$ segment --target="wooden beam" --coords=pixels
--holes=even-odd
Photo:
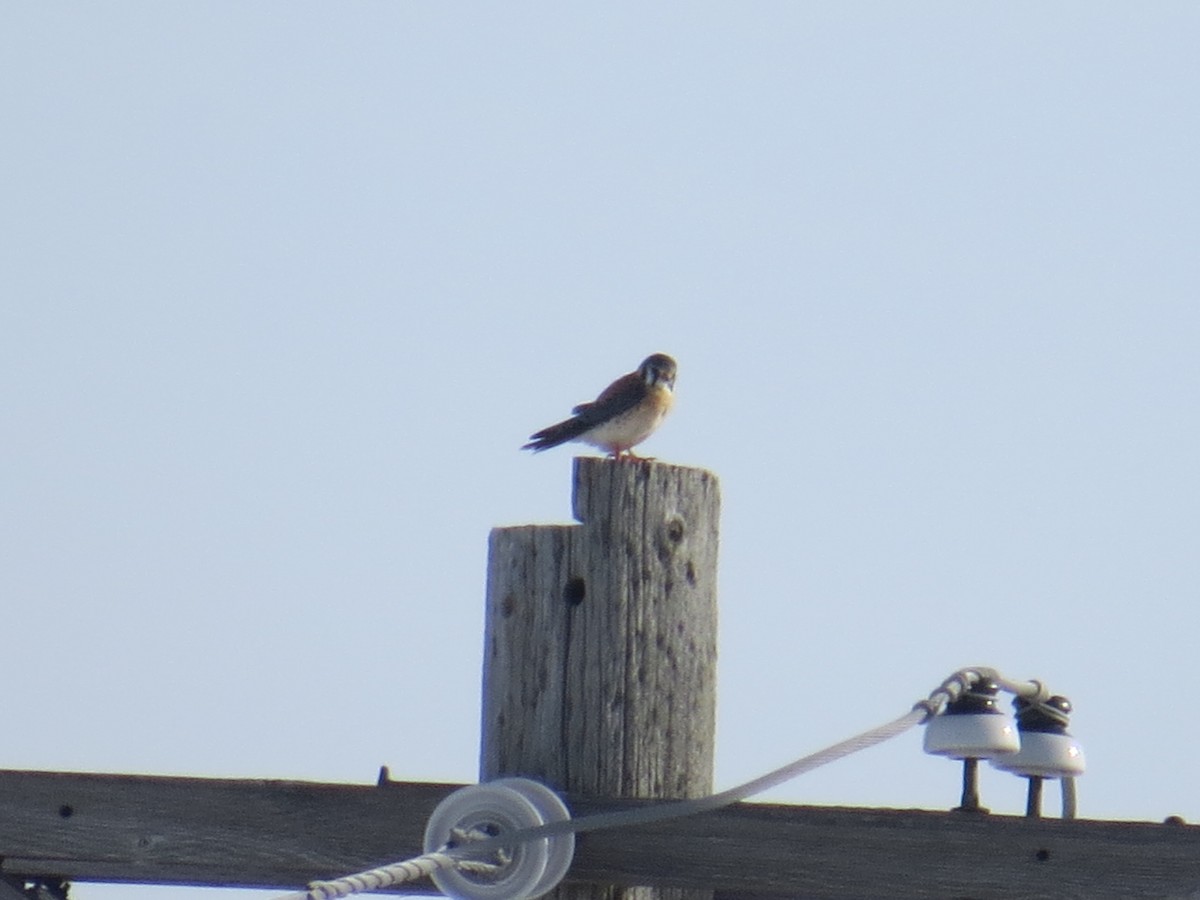
[[[634,829],[584,835],[571,877],[621,884],[645,884],[715,888],[717,900],[802,897],[829,900],[873,900],[880,897],[1054,900],[1069,897],[1109,900],[1195,896],[1200,886],[1200,827],[1147,823],[1075,821],[923,811],[739,804],[716,813]],[[585,815],[586,803],[574,804],[575,815]]]
[[[22,876],[60,876],[79,881],[166,883],[252,887],[295,887],[315,878],[331,877],[420,853],[425,819],[454,785],[420,783],[373,786],[320,784],[296,782],[0,771],[0,873]]]
[[[1200,827],[1175,824],[1051,820],[936,812],[740,804],[721,811],[673,821],[581,835],[569,880],[575,883],[637,885],[715,890],[720,900],[778,897],[817,897],[840,900],[888,897],[1054,898],[1083,897],[1105,900],[1190,896],[1200,888]],[[424,824],[438,801],[458,785],[390,782],[376,786],[288,782],[0,771],[0,874],[12,877],[62,877],[77,881],[178,883],[294,890],[313,879],[333,877],[419,853]],[[639,802],[569,798],[575,816],[627,807]],[[404,893],[433,893],[426,882],[405,886]]]

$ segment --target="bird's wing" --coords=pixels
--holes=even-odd
[[[637,405],[646,396],[646,386],[644,381],[633,372],[615,381],[599,395],[595,401],[574,407],[573,414],[589,427],[613,419]]]
[[[592,402],[580,404],[573,409],[571,418],[548,427],[532,435],[529,442],[522,449],[541,451],[577,438],[595,426],[618,416],[634,407],[646,394],[646,383],[635,373],[630,373],[616,380]]]

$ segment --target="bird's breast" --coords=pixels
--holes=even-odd
[[[673,400],[673,392],[662,386],[655,386],[650,388],[645,398],[629,410],[588,430],[580,439],[606,450],[628,449],[642,442],[656,430],[671,407]]]

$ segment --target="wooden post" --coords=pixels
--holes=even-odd
[[[715,715],[716,605],[719,498],[718,480],[709,472],[655,462],[576,458],[574,472],[573,512],[582,524],[496,528],[490,535],[483,685],[481,781],[512,774],[534,778],[564,793],[599,797],[678,798],[700,796],[711,792]],[[557,897],[702,898],[709,892],[568,886]]]

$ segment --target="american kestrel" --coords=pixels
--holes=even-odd
[[[604,450],[616,460],[624,456],[636,460],[631,448],[642,442],[656,430],[671,407],[677,367],[675,361],[665,354],[657,353],[646,358],[635,371],[622,376],[607,387],[594,401],[575,406],[572,417],[536,432],[522,448],[539,452],[573,440],[583,441]]]

